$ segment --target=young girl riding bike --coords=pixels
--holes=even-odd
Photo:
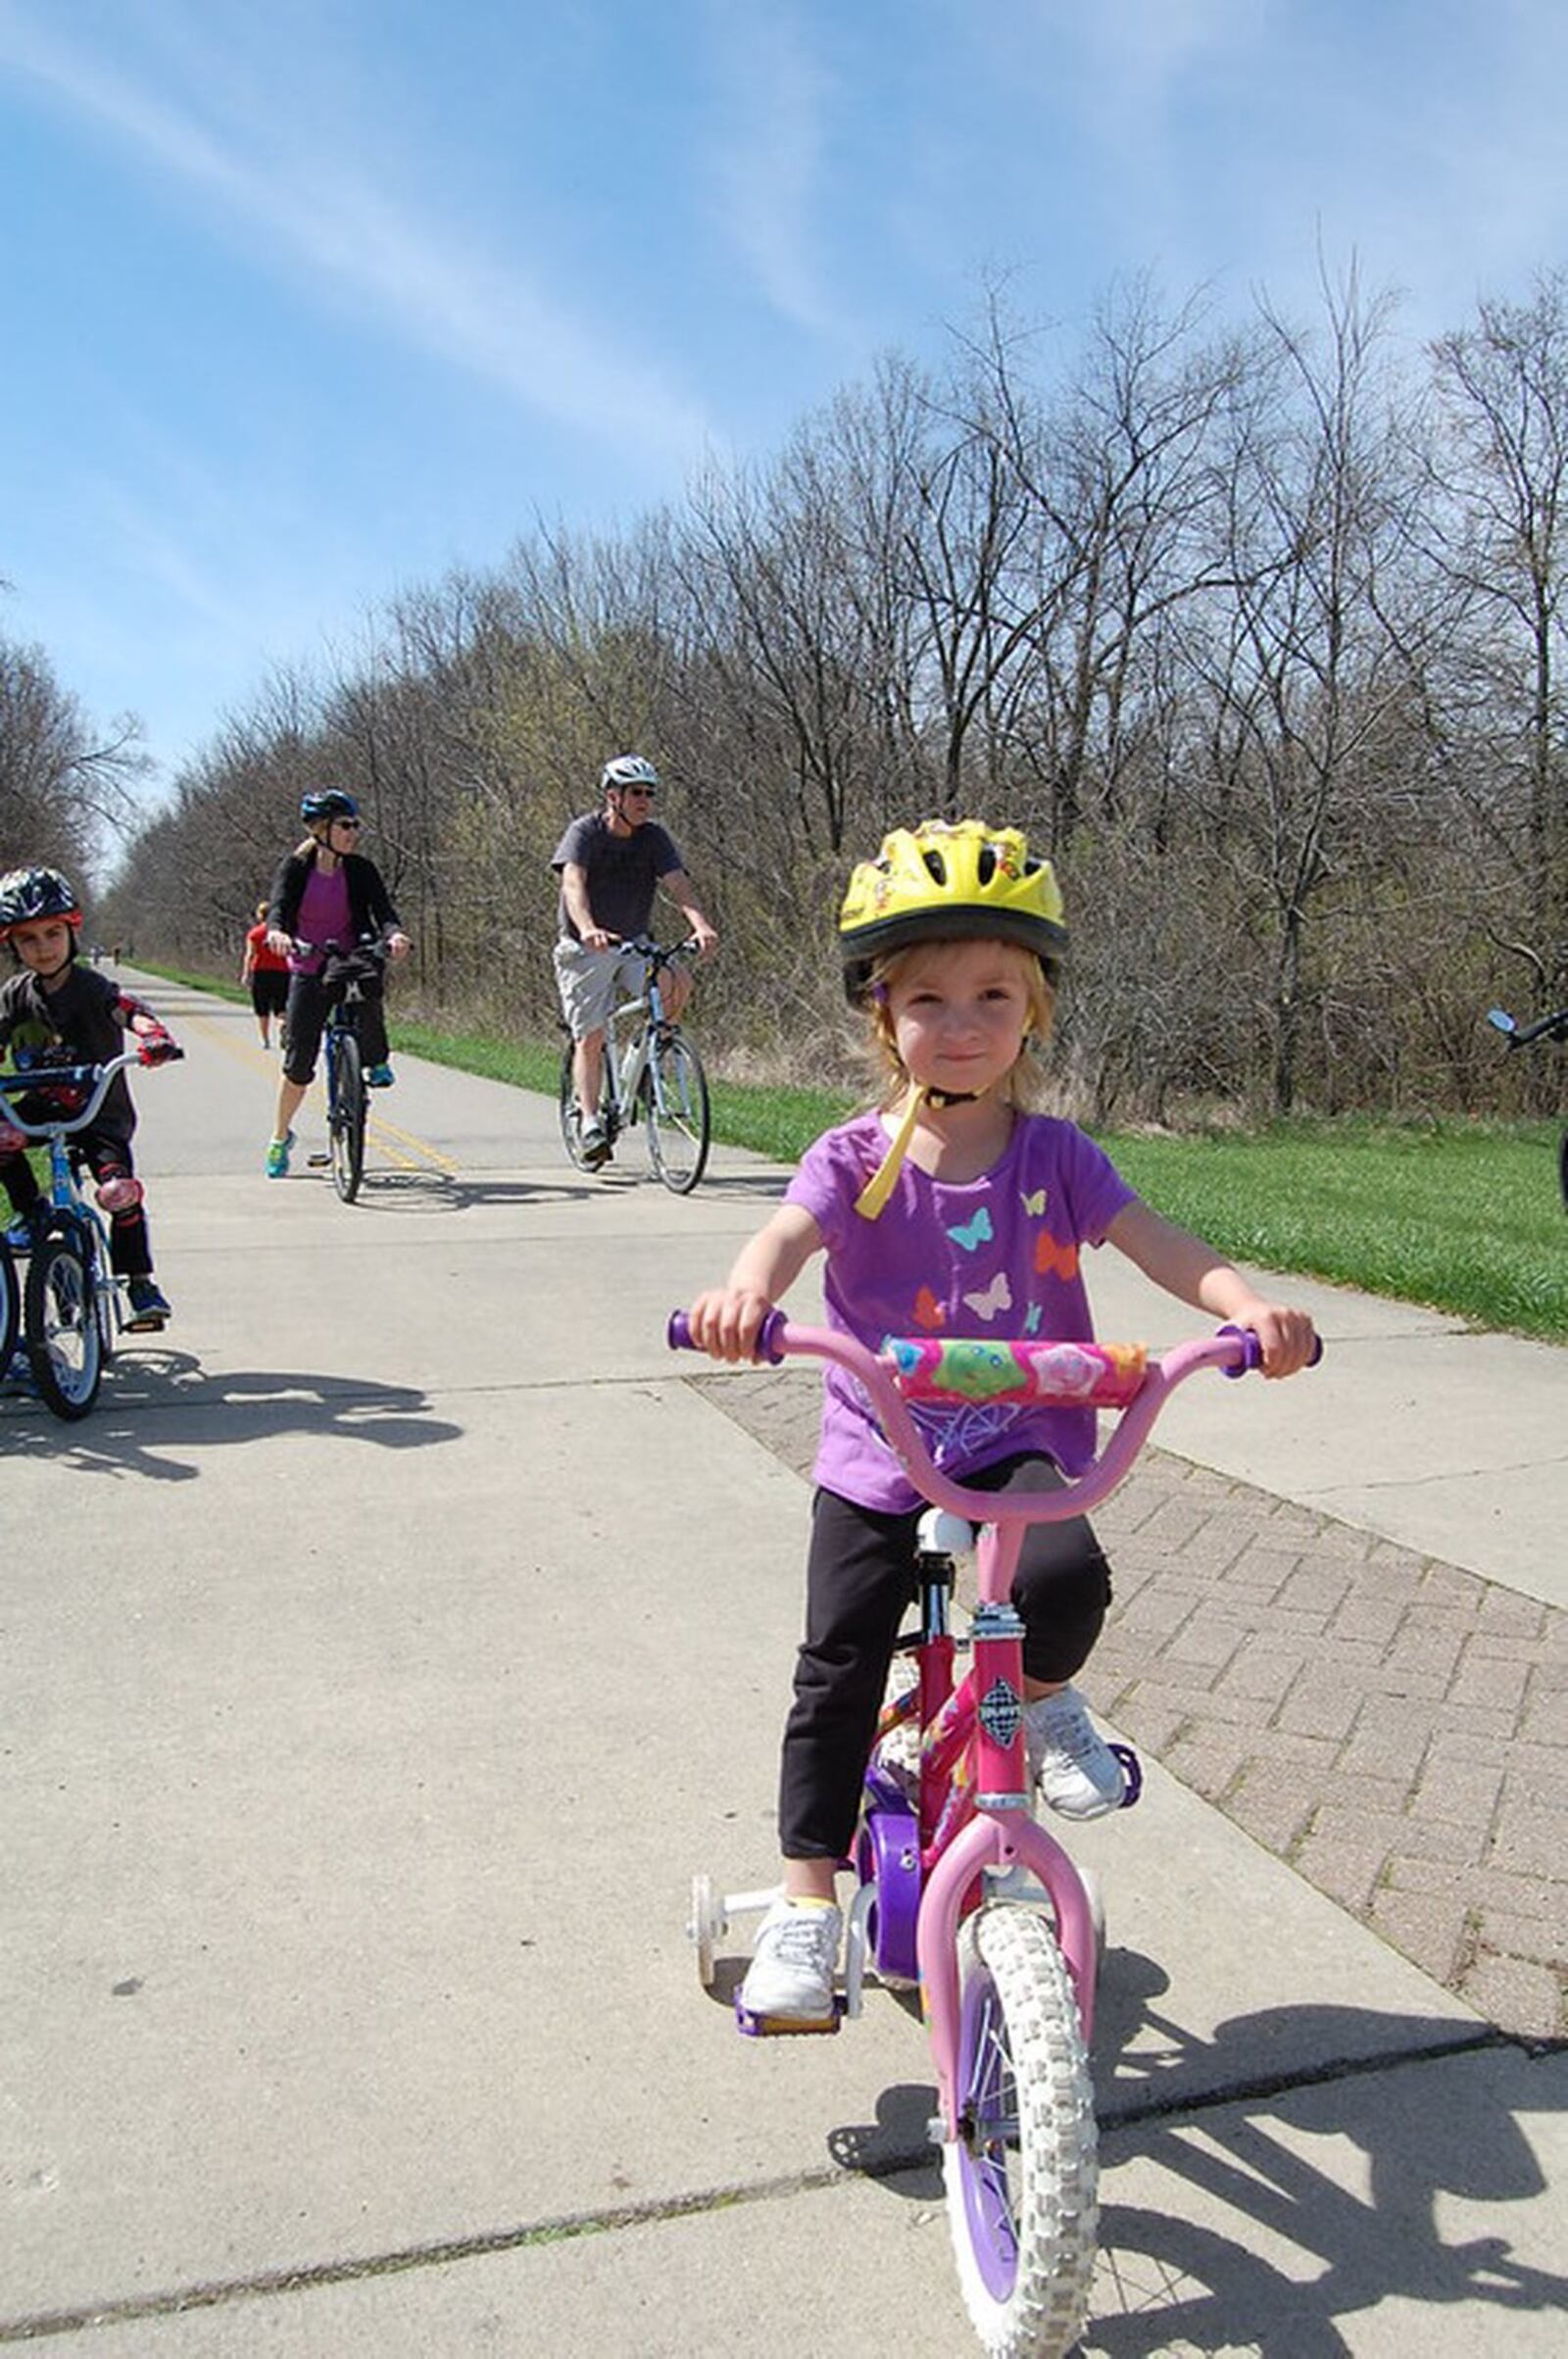
[[[1080,1248],[1109,1242],[1176,1299],[1257,1334],[1265,1375],[1283,1377],[1306,1366],[1316,1340],[1307,1314],[1264,1301],[1226,1259],[1145,1205],[1099,1148],[1071,1123],[1028,1111],[1033,1049],[1049,1038],[1066,931],[1055,874],[1018,831],[968,820],[895,830],[853,875],[838,921],[847,992],[865,1010],[887,1079],[880,1106],[825,1134],[808,1151],[779,1209],[741,1251],[724,1284],[702,1295],[688,1312],[693,1343],[722,1360],[751,1358],[762,1320],[816,1252],[824,1251],[827,1321],[878,1351],[887,1336],[1018,1334],[1088,1341],[1094,1332],[1080,1270]],[[834,1880],[849,1851],[898,1628],[913,1590],[916,1530],[922,1508],[856,1385],[832,1366],[826,1372],[808,1579],[807,1627],[783,1742],[779,1808],[784,1887],[762,1923],[740,1998],[751,2012],[781,2029],[830,2028],[841,1925]],[[1025,1625],[1025,1730],[1032,1771],[1047,1804],[1072,1818],[1096,1817],[1123,1800],[1124,1775],[1071,1682],[1096,1646],[1111,1595],[1107,1565],[1087,1520],[1030,1528],[1011,1595]],[[985,1489],[1037,1491],[1082,1471],[1095,1447],[1094,1411],[980,1401],[920,1411],[929,1448],[945,1472]]]

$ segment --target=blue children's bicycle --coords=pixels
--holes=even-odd
[[[89,1414],[119,1332],[135,1328],[124,1293],[127,1282],[113,1272],[108,1223],[80,1187],[78,1161],[70,1141],[94,1123],[116,1075],[144,1059],[131,1051],[104,1063],[0,1075],[0,1107],[15,1129],[46,1146],[49,1162],[47,1216],[34,1235],[20,1286],[10,1248],[0,1244],[7,1274],[0,1315],[6,1328],[0,1373],[13,1370],[20,1325],[22,1370],[54,1415],[72,1422]],[[79,1110],[24,1114],[17,1102],[42,1090],[87,1093]]]

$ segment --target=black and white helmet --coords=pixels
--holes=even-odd
[[[329,789],[308,793],[301,799],[300,815],[305,822],[312,825],[324,821],[359,817],[359,805],[353,796],[341,790]]]
[[[639,786],[657,790],[659,783],[658,773],[651,762],[638,755],[623,755],[607,762],[602,772],[601,789],[603,794]]]
[[[63,874],[52,867],[37,866],[14,869],[0,877],[0,941],[9,940],[13,927],[37,918],[59,917],[79,928],[82,914],[74,891]]]

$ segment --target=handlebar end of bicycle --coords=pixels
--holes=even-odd
[[[1227,1379],[1234,1380],[1260,1370],[1262,1365],[1262,1347],[1255,1333],[1228,1322],[1219,1327],[1218,1334],[1238,1337],[1244,1345],[1244,1353],[1236,1364],[1224,1367],[1221,1372]],[[1322,1359],[1324,1352],[1323,1338],[1319,1335],[1314,1338],[1314,1348],[1306,1365],[1315,1367]]]
[[[764,1319],[758,1336],[753,1358],[775,1365],[782,1364],[785,1354],[778,1345],[777,1339],[786,1322],[784,1311],[775,1307]],[[687,1312],[677,1309],[670,1314],[666,1324],[666,1343],[671,1350],[701,1350],[693,1339]]]

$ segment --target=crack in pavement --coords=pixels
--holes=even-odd
[[[885,2151],[872,2163],[854,2167],[832,2163],[741,2187],[710,2188],[392,2249],[382,2253],[265,2271],[116,2299],[112,2297],[0,2321],[0,2343],[11,2345],[263,2299],[344,2285],[597,2236],[717,2213],[869,2180],[888,2181],[931,2168],[935,2148],[924,2140],[916,2149]],[[1106,2110],[1100,2123],[1102,2134],[1125,2139],[1145,2123],[1197,2119],[1225,2107],[1260,2101],[1415,2065],[1446,2063],[1476,2052],[1511,2050],[1532,2058],[1568,2051],[1568,2042],[1526,2042],[1482,2024],[1435,2046],[1429,2043],[1270,2075],[1241,2076],[1232,2084],[1187,2096],[1134,2098],[1123,2108]]]

